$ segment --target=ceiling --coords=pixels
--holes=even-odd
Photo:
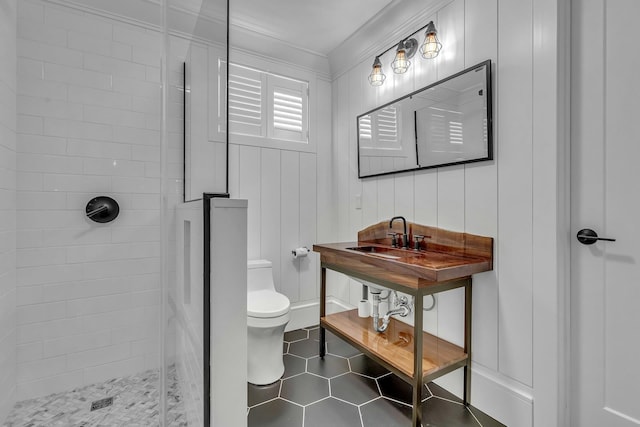
[[[230,0],[230,24],[242,27],[268,37],[284,41],[302,49],[326,56],[359,28],[394,0],[272,0],[266,1],[244,0]]]
[[[400,0],[249,0],[229,0],[230,26],[243,29],[260,36],[283,41],[285,45],[293,46],[307,52],[325,57],[368,21],[389,5]],[[160,0],[56,0],[71,5],[77,5],[158,25]],[[224,0],[167,0],[170,10],[177,11],[181,10],[219,19],[225,14]]]

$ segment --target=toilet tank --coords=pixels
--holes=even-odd
[[[275,290],[273,279],[272,264],[269,260],[250,260],[247,264],[248,271],[247,272],[247,287],[248,291],[269,290]]]

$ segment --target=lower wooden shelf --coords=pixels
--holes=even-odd
[[[392,318],[386,332],[376,332],[373,328],[371,318],[362,318],[358,316],[357,310],[350,310],[325,316],[320,319],[321,325],[345,338],[397,370],[409,378],[413,378],[414,366],[413,340],[414,328],[410,325]],[[439,373],[444,374],[467,363],[467,355],[462,348],[423,331],[423,377],[430,380],[437,377]]]

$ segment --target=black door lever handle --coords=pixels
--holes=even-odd
[[[583,244],[588,245],[594,244],[597,240],[605,241],[609,241],[613,242],[617,239],[610,238],[606,238],[598,237],[598,234],[594,230],[590,229],[581,229],[577,234],[577,238],[579,242]]]

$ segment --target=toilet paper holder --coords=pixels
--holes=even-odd
[[[303,246],[305,247],[300,247],[296,248],[291,251],[294,258],[305,257],[311,252],[308,248],[309,247]]]

